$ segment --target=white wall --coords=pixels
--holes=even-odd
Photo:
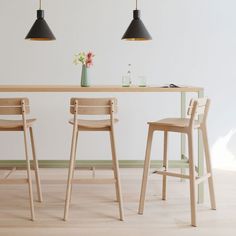
[[[94,84],[120,84],[122,75],[126,72],[127,64],[132,63],[134,75],[146,75],[150,84],[162,85],[169,83],[203,86],[207,96],[212,99],[212,105],[209,120],[210,143],[214,150],[218,150],[215,145],[220,138],[226,136],[231,130],[236,128],[235,96],[236,29],[235,25],[236,19],[234,12],[236,6],[236,2],[232,0],[140,0],[139,5],[142,10],[142,18],[153,37],[153,42],[125,42],[120,40],[131,19],[135,0],[44,0],[45,17],[57,38],[54,42],[26,42],[24,38],[36,18],[37,1],[0,0],[0,7],[0,84],[80,84],[81,67],[72,65],[73,53],[91,50],[96,54],[94,66],[91,72],[91,77]],[[66,123],[69,116],[68,109],[69,97],[74,96],[116,96],[119,100],[119,116],[120,122],[117,126],[117,143],[119,158],[124,159],[143,159],[147,132],[146,121],[153,120],[172,115],[179,115],[180,96],[176,94],[63,94],[13,94],[7,93],[0,96],[29,96],[32,104],[32,115],[37,117],[38,121],[35,127],[35,134],[37,141],[38,155],[40,159],[68,159],[71,136],[71,127]],[[108,145],[105,134],[81,134],[80,153],[82,159],[105,159],[109,158]],[[1,150],[1,159],[23,159],[22,137],[11,134],[0,134]],[[235,141],[235,132],[224,147],[231,153],[236,154]],[[173,137],[171,153],[175,157],[179,147],[179,142]],[[7,143],[14,143],[14,149]]]

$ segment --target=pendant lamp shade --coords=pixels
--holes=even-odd
[[[137,9],[133,11],[133,19],[125,33],[122,38],[122,39],[126,40],[135,41],[140,41],[151,40],[152,38],[148,31],[147,30],[140,17],[140,10],[137,10]]]
[[[44,10],[41,10],[41,1],[40,2],[40,9],[38,10],[37,11],[37,18],[30,30],[29,32],[25,38],[26,39],[38,41],[49,41],[54,40],[56,39],[47,23],[44,18]]]

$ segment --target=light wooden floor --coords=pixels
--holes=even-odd
[[[165,202],[161,200],[161,181],[160,176],[153,175],[150,179],[149,184],[145,211],[143,217],[137,214],[139,196],[142,173],[142,169],[121,169],[122,184],[124,197],[125,215],[126,219],[124,223],[117,220],[118,214],[118,210],[117,203],[114,202],[115,194],[113,185],[78,185],[73,188],[73,194],[68,223],[62,221],[66,185],[62,184],[51,184],[47,183],[46,179],[66,179],[67,175],[67,169],[41,169],[41,174],[43,185],[43,189],[44,203],[40,203],[36,202],[35,207],[37,220],[34,223],[28,220],[29,213],[28,194],[27,186],[0,185],[0,236],[12,236],[17,235],[21,236],[54,235],[60,236],[65,235],[71,236],[76,235],[82,236],[86,235],[107,236],[105,235],[120,236],[141,236],[176,235],[187,236],[204,235],[211,236],[236,235],[236,172],[230,172],[215,170],[216,193],[218,210],[214,211],[210,210],[207,193],[206,203],[198,206],[198,219],[199,227],[195,228],[190,226],[189,189],[187,182],[181,182],[177,179],[168,179],[168,200]],[[98,176],[109,176],[111,172],[103,171],[97,172]],[[12,177],[24,175],[24,171],[17,171]],[[87,171],[82,171],[81,175],[87,175],[92,173]],[[4,173],[0,170],[0,175]]]

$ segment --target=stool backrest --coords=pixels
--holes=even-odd
[[[207,118],[208,112],[209,111],[210,99],[204,98],[201,98],[197,99],[191,99],[190,102],[189,107],[187,113],[190,117],[190,122],[192,125],[195,119],[199,119],[200,124],[205,123]]]
[[[71,98],[70,103],[70,110],[71,114],[75,114],[76,110],[76,106],[77,108],[77,114],[82,115],[112,115],[113,113],[117,113],[117,99],[115,98]]]
[[[0,98],[0,115],[22,115],[24,110],[27,115],[30,111],[29,103],[29,99],[27,98]]]

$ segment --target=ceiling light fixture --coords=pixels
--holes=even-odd
[[[37,18],[30,30],[25,39],[37,41],[49,41],[54,40],[56,39],[52,32],[47,23],[44,19],[44,10],[42,10],[42,4],[41,0],[39,0],[39,10],[37,10]]]
[[[140,17],[141,16],[141,12],[142,11],[138,10],[138,1],[136,0],[136,8],[137,9],[133,10],[133,19],[125,33],[122,38],[122,39],[132,41],[141,41],[152,40],[152,38],[148,31],[147,30]]]

